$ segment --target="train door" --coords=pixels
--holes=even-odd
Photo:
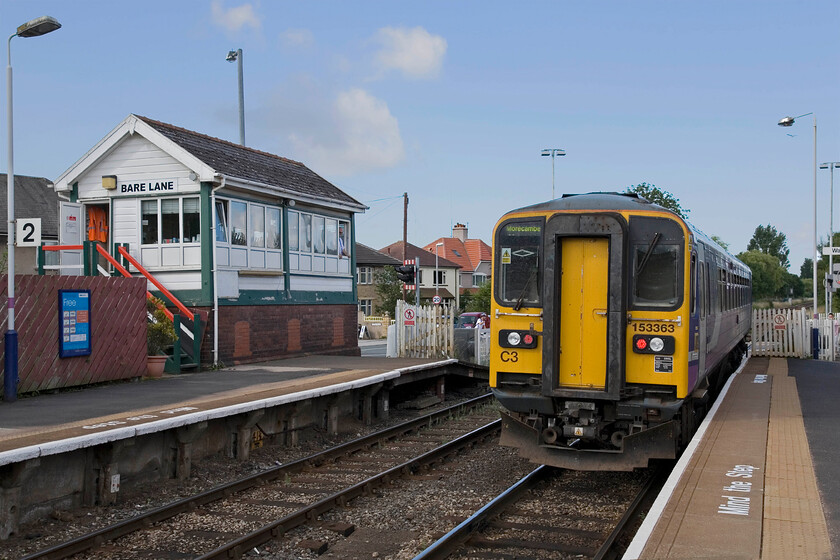
[[[561,239],[559,300],[560,324],[558,355],[558,374],[560,387],[587,389],[605,389],[607,373],[607,323],[609,279],[609,240],[605,238],[568,238]]]

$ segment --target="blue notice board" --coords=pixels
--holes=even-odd
[[[91,313],[90,290],[69,290],[59,289],[59,354],[61,358],[90,355],[92,351],[91,330]]]

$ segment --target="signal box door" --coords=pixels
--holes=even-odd
[[[607,315],[609,279],[609,243],[607,238],[563,238],[561,242],[560,293],[560,313],[558,369],[559,383],[561,387],[588,389],[604,389],[606,385],[607,342]]]

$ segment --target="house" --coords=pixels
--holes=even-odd
[[[115,244],[127,245],[129,253],[165,287],[208,322],[201,344],[201,363],[237,364],[307,353],[357,354],[357,304],[354,245],[354,216],[367,208],[302,163],[131,113],[55,181],[55,191],[69,201],[61,201],[59,227],[62,244],[80,244],[83,234],[91,235],[113,254]],[[62,264],[79,256],[62,251]]]
[[[402,265],[402,261],[357,242],[355,248],[358,298],[359,310],[365,316],[373,315],[381,302],[375,288],[375,275],[377,271],[389,267]]]
[[[486,282],[490,281],[492,261],[492,247],[480,239],[468,239],[468,227],[457,222],[452,231],[452,237],[446,238],[440,238],[426,245],[424,249],[433,255],[437,248],[439,258],[443,257],[459,265],[460,270],[458,287],[461,293],[477,291],[480,286]]]
[[[53,188],[52,182],[45,178],[15,175],[14,198],[15,218],[39,218],[41,227],[41,241],[47,245],[58,244],[58,196]],[[7,174],[0,174],[0,215],[4,216],[0,224],[0,241],[4,247],[0,250],[4,255],[2,267],[4,272],[7,268],[8,221],[6,220],[8,204]],[[15,274],[37,274],[37,247],[19,247],[15,247]],[[54,252],[45,252],[48,264],[52,264],[57,257]],[[19,243],[21,239],[15,239]]]
[[[458,277],[460,265],[439,255],[436,260],[434,253],[430,255],[428,251],[409,243],[405,244],[405,252],[403,253],[404,244],[401,240],[379,250],[397,259],[402,259],[404,254],[406,259],[419,260],[419,273],[420,279],[414,279],[420,290],[420,302],[431,303],[434,296],[439,296],[443,302],[448,302],[454,304],[456,308],[460,305],[460,294],[458,288]]]

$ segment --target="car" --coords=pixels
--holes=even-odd
[[[475,328],[478,321],[484,315],[484,328],[489,328],[490,322],[489,316],[483,312],[464,312],[457,317],[455,325],[455,328]]]

